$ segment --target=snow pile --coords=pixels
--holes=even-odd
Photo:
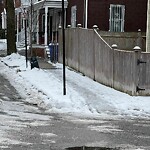
[[[49,111],[65,113],[68,113],[85,116],[93,116],[111,117],[109,116],[116,117],[150,117],[150,107],[146,107],[150,105],[150,97],[133,97],[110,88],[102,85],[67,68],[66,70],[67,88],[67,95],[63,96],[62,68],[62,64],[56,64],[56,69],[48,70],[44,70],[35,68],[31,70],[30,68],[30,64],[28,64],[28,68],[26,68],[25,57],[18,54],[14,54],[0,59],[2,62],[0,64],[1,70],[0,72],[3,73],[23,96],[27,97],[26,100],[33,103],[37,103],[41,108],[41,106]],[[3,64],[6,64],[10,67],[7,67]]]

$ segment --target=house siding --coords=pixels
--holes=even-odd
[[[109,29],[109,10],[110,4],[114,4],[125,5],[125,19],[124,30],[127,32],[135,32],[139,29],[141,29],[144,33],[146,30],[147,11],[147,0],[105,0],[88,0],[88,28],[92,28],[96,23],[100,29],[101,30],[108,31]],[[71,6],[76,5],[77,7],[77,24],[79,23],[83,24],[84,2],[84,0],[68,0],[69,3],[67,11],[67,24],[70,24],[71,16]]]

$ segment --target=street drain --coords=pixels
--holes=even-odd
[[[99,147],[89,147],[83,146],[81,147],[72,147],[65,149],[68,150],[119,150],[119,148],[113,148]]]

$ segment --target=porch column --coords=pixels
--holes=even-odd
[[[37,35],[36,38],[37,36],[36,43],[39,44],[39,10],[37,10],[37,28],[36,35]]]
[[[7,28],[6,21],[6,9],[4,9],[4,11],[2,13],[2,29],[6,29]]]
[[[24,31],[25,27],[25,21],[24,23],[25,17],[24,19],[22,15],[21,19],[23,20],[22,23],[22,28]]]
[[[19,13],[17,13],[17,39],[16,40],[18,46],[19,38]]]
[[[2,14],[2,29],[4,29],[4,12],[0,13]]]
[[[48,41],[47,36],[47,17],[48,11],[48,7],[45,7],[45,34],[44,43],[46,46]]]

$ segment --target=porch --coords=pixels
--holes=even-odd
[[[62,18],[61,20],[62,12],[62,1],[60,0],[55,1],[53,0],[40,0],[42,1],[37,1],[32,4],[27,4],[26,2],[21,5],[21,7],[16,9],[16,39],[17,47],[24,47],[25,45],[25,22],[26,24],[27,30],[26,28],[27,38],[27,44],[29,45],[33,44],[33,48],[40,49],[44,49],[45,45],[46,46],[51,42],[57,42],[58,40],[58,29],[62,24]],[[68,0],[65,0],[64,3],[64,8],[66,9],[68,4],[67,1]]]

